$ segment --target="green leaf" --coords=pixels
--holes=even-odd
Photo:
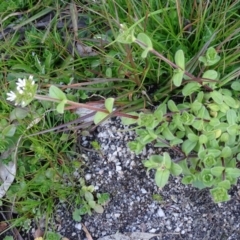
[[[16,129],[16,125],[15,124],[11,124],[7,126],[2,130],[1,134],[7,137],[12,137],[15,133]]]
[[[216,149],[208,149],[206,150],[209,155],[214,155],[212,156],[216,157],[220,156],[221,152],[220,150]]]
[[[141,58],[145,59],[147,57],[149,50],[148,48],[144,50],[141,55]]]
[[[182,145],[182,149],[185,154],[187,155],[194,149],[197,144],[197,142],[193,142],[189,140],[185,140]]]
[[[161,115],[161,116],[166,114],[167,112],[167,107],[166,103],[161,103],[157,108],[154,113],[154,116],[157,117],[159,116],[157,115]]]
[[[204,158],[203,162],[206,168],[209,168],[215,165],[217,162],[214,156],[209,154],[210,155],[208,155]]]
[[[222,150],[222,152],[220,156],[223,158],[228,158],[232,156],[232,150],[229,146],[225,146]]]
[[[76,222],[80,222],[82,218],[81,215],[81,211],[79,209],[75,209],[73,212],[73,220],[78,221]]]
[[[48,168],[45,173],[45,176],[50,179],[54,179],[55,175],[56,175],[56,171],[52,168]]]
[[[200,91],[197,95],[197,96],[196,100],[201,103],[202,103],[203,100],[205,95],[203,92],[204,91]]]
[[[202,103],[197,100],[195,100],[191,105],[191,107],[192,111],[196,113],[201,109],[202,105]]]
[[[114,100],[116,99],[112,98],[107,98],[105,101],[105,106],[109,113],[111,113],[113,110]]]
[[[97,192],[98,204],[102,205],[106,203],[110,198],[110,194],[108,193],[100,193],[102,194],[98,193]]]
[[[131,151],[135,152],[136,154],[140,154],[144,147],[145,146],[141,143],[136,141],[130,141],[132,142],[128,142],[127,145]]]
[[[201,131],[203,128],[203,124],[204,124],[203,120],[195,120],[192,125],[196,130]]]
[[[182,168],[182,171],[183,175],[187,175],[191,173],[190,172],[187,161],[186,160],[186,159],[181,161],[177,164]]]
[[[225,169],[226,175],[227,177],[236,178],[240,177],[240,169],[236,168],[227,168]]]
[[[172,164],[171,158],[169,154],[170,153],[164,152],[163,157],[163,163],[166,169],[170,169],[171,168],[171,164]]]
[[[220,125],[220,122],[218,118],[212,118],[209,123],[209,125],[214,126],[215,126],[215,127]]]
[[[204,56],[199,57],[199,61],[203,62],[205,66],[211,66],[215,64],[220,60],[220,56],[218,56],[218,54],[216,50],[212,47],[209,47],[207,51],[205,56],[203,57]]]
[[[174,138],[176,139],[170,140],[170,146],[172,147],[177,145],[183,143],[183,140],[178,138]]]
[[[212,80],[216,80],[218,77],[218,73],[214,70],[208,70],[204,72],[202,76],[202,78],[211,79]],[[204,83],[209,83],[209,81],[205,81]]]
[[[155,181],[158,187],[162,189],[168,182],[169,177],[170,175],[170,171],[166,169],[158,169],[155,174]]]
[[[146,45],[146,47],[143,47],[141,44],[140,46],[144,49],[148,48],[149,50],[153,50],[152,42],[150,38],[144,33],[139,33],[137,37],[138,40]]]
[[[63,100],[59,103],[58,104],[56,109],[58,113],[63,114],[64,112],[64,108],[67,101],[68,100]]]
[[[172,175],[177,176],[181,174],[182,172],[182,168],[177,164],[173,162],[172,162],[171,166],[170,171]]]
[[[229,106],[227,104],[223,103],[220,105],[218,106],[220,106],[220,110],[222,113],[226,113],[229,108]]]
[[[27,109],[17,107],[15,108],[14,108],[10,114],[10,121],[12,121],[16,119],[24,119],[27,115],[29,112],[29,110]]]
[[[165,127],[163,131],[162,130],[162,135],[166,138],[164,139],[170,140],[174,140],[175,138],[175,137],[172,133],[168,127]]]
[[[214,181],[214,177],[211,173],[210,170],[205,169],[201,172],[200,176],[202,177],[200,177],[203,182],[206,187],[211,187],[213,185]]]
[[[231,88],[236,91],[240,91],[240,81],[238,80],[233,82],[232,81]]]
[[[112,68],[108,67],[105,72],[106,77],[108,78],[112,78]]]
[[[185,59],[183,50],[178,50],[175,54],[175,61],[176,65],[180,67],[182,69],[180,70],[185,70]]]
[[[144,33],[139,33],[137,37],[138,41],[139,41],[147,46],[143,46],[143,45],[138,43],[144,50],[141,55],[142,58],[146,58],[149,51],[153,50],[152,43],[151,39]]]
[[[177,69],[173,71],[175,72],[174,73],[172,78],[173,84],[177,87],[181,86],[184,74],[184,71],[180,70],[181,69]]]
[[[197,142],[199,139],[200,138],[196,135],[192,133],[189,133],[187,136],[190,141],[193,142]]]
[[[239,130],[239,126],[236,124],[232,125],[227,128],[227,132],[230,133],[228,134],[232,136],[237,135],[237,134]]]
[[[230,196],[228,194],[226,189],[221,187],[218,187],[211,189],[210,192],[212,196],[215,203],[217,203],[224,202],[230,200]]]
[[[211,168],[211,172],[213,176],[214,175],[216,177],[220,177],[222,174],[225,168],[226,167],[219,166],[217,167],[215,167]]]
[[[181,181],[183,184],[188,185],[186,184],[191,184],[195,179],[194,175],[186,175],[188,176],[184,176]]]
[[[99,123],[109,115],[109,114],[102,112],[97,112],[94,117],[94,124],[98,125],[97,124]]]
[[[7,236],[2,239],[4,240],[14,240],[12,236]]]
[[[163,156],[159,155],[151,155],[149,159],[150,159],[150,161],[157,163],[163,163]]]
[[[173,100],[169,100],[167,104],[168,107],[171,112],[179,112],[179,110],[176,105],[174,101]]]
[[[162,148],[165,147],[169,147],[169,144],[165,143],[166,142],[157,141],[157,142],[154,146],[154,147],[158,147]]]
[[[218,112],[220,110],[220,106],[218,104],[214,103],[208,103],[207,106],[211,111]]]
[[[183,95],[185,96],[189,96],[193,93],[196,93],[200,88],[201,86],[202,85],[197,82],[191,82],[187,84],[186,84],[183,89],[182,92]],[[201,105],[199,102],[200,106],[201,106]]]
[[[138,119],[131,118],[127,117],[121,117],[121,121],[123,125],[131,125],[137,123]],[[135,112],[131,112],[127,114],[134,116],[138,116],[139,114]]]
[[[202,144],[206,144],[208,141],[208,139],[206,135],[202,134],[199,136],[199,143]]]
[[[235,99],[230,96],[223,95],[223,101],[230,107],[235,108],[239,108],[238,104],[236,103]]]
[[[84,195],[85,197],[85,198],[88,202],[93,200],[94,198],[92,193],[87,191],[87,193],[86,191]]]
[[[212,91],[210,94],[211,98],[218,104],[222,104],[223,102],[223,96],[220,92],[216,91]]]
[[[51,85],[51,87],[49,89],[49,96],[56,99],[62,100],[66,100],[67,98],[65,94],[62,90],[57,87],[53,85]]]
[[[100,213],[100,214],[104,212],[104,210],[102,206],[98,204],[95,204],[94,210],[98,213]]]
[[[96,205],[96,202],[93,200],[89,200],[88,203],[89,206],[94,209]]]
[[[216,185],[219,187],[224,188],[228,190],[231,188],[231,184],[229,180],[225,180],[220,182]]]
[[[145,113],[140,113],[139,116],[138,120],[138,124],[139,126],[143,126],[149,129],[154,129],[159,123],[160,122],[156,121],[155,116],[153,114]]]

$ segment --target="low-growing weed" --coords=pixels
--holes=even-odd
[[[148,143],[153,143],[155,147],[168,148],[174,150],[178,155],[178,159],[172,159],[167,151],[162,155],[153,155],[148,159],[143,161],[145,167],[156,170],[155,177],[156,183],[161,189],[167,184],[170,174],[176,176],[182,173],[184,176],[181,183],[190,184],[198,188],[211,188],[210,192],[215,202],[229,201],[230,197],[227,193],[231,186],[236,183],[240,173],[238,166],[240,159],[240,153],[239,149],[240,145],[240,109],[239,92],[237,88],[239,81],[235,81],[231,84],[231,88],[225,88],[221,81],[220,73],[215,70],[211,69],[204,70],[205,67],[210,67],[216,64],[220,61],[220,57],[217,52],[212,46],[208,48],[205,55],[199,57],[199,61],[204,65],[200,71],[201,75],[197,78],[185,70],[185,59],[183,50],[178,50],[175,55],[175,63],[171,62],[153,49],[150,38],[145,33],[139,33],[136,39],[134,35],[134,28],[128,29],[123,25],[122,30],[117,41],[124,43],[136,43],[145,48],[141,57],[146,58],[148,53],[151,52],[175,68],[172,78],[172,82],[175,87],[182,87],[179,94],[182,96],[182,101],[177,103],[171,99],[161,103],[153,113],[140,113],[135,121],[139,127],[136,131],[138,136],[136,140],[128,143],[129,148],[139,154]],[[133,123],[132,119],[123,118],[123,124]]]

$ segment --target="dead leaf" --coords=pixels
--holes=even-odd
[[[88,56],[95,56],[97,55],[96,50],[95,52],[91,46],[87,46],[79,42],[77,42],[76,45],[78,52],[81,57]]]
[[[14,161],[12,161],[7,164],[4,164],[0,163],[0,178],[2,182],[2,185],[0,187],[0,199],[4,196],[11,185],[15,178],[16,172],[16,165]]]
[[[6,228],[7,230],[8,224],[6,222],[0,222],[0,232],[3,232]]]
[[[148,240],[156,236],[160,236],[163,234],[155,234],[140,232],[134,232],[132,233],[126,233],[124,234],[118,233],[111,235],[99,238],[98,240]]]
[[[86,235],[87,240],[93,240],[90,234],[84,224],[80,224],[82,225],[82,228]]]
[[[42,238],[44,234],[44,233],[39,227],[34,233],[34,240],[38,240],[42,239]]]

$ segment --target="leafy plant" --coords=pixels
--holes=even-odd
[[[155,182],[161,189],[167,184],[170,174],[177,175],[183,173],[182,183],[187,184],[191,184],[198,188],[212,188],[210,192],[215,202],[227,201],[231,198],[227,193],[232,184],[236,184],[237,180],[240,175],[240,169],[238,169],[240,140],[240,101],[234,97],[231,91],[226,88],[219,88],[219,74],[214,70],[207,70],[202,75],[202,83],[186,80],[181,91],[185,99],[183,102],[177,103],[170,99],[165,103],[160,104],[153,113],[140,113],[136,122],[139,127],[136,131],[138,138],[128,144],[131,150],[139,154],[146,144],[153,142],[155,147],[162,147],[173,149],[180,156],[176,159],[170,159],[169,153],[164,153],[163,156],[153,155],[147,160],[143,161],[145,167],[149,169],[156,169],[155,178]],[[204,66],[211,66],[220,60],[213,47],[209,48],[205,57],[198,59],[204,62]],[[183,53],[178,51],[175,55],[184,62],[184,58]],[[179,76],[179,80],[173,82],[177,88],[181,81]],[[182,79],[184,72],[181,72]],[[180,68],[184,68],[184,63]],[[127,123],[123,118],[123,123]]]
[[[88,186],[85,185],[85,181],[82,179],[80,179],[81,185],[82,187],[80,191],[80,202],[78,203],[80,206],[80,208],[76,208],[73,213],[73,219],[76,221],[81,221],[82,217],[80,216],[87,214],[91,215],[91,211],[93,210],[98,213],[103,213],[104,210],[103,207],[109,199],[109,194],[107,193],[101,193],[103,194],[98,193],[96,199],[93,194],[94,188],[92,185]]]

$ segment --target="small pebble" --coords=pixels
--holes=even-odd
[[[91,178],[91,174],[86,174],[85,176],[85,180],[90,180]]]
[[[161,217],[165,217],[165,213],[164,212],[160,207],[157,212],[158,216]]]
[[[82,227],[81,223],[77,223],[76,225],[75,223],[75,228],[79,230],[83,229],[82,228]]]

